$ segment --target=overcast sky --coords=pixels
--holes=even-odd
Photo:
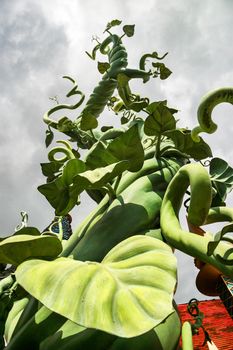
[[[0,236],[12,233],[15,227],[20,221],[20,210],[26,210],[29,215],[29,224],[42,230],[53,219],[53,210],[42,195],[37,190],[37,186],[44,182],[39,163],[47,161],[47,151],[44,144],[44,139],[46,127],[43,123],[42,116],[54,103],[48,98],[57,94],[60,102],[65,101],[64,97],[71,85],[62,79],[62,75],[70,75],[78,81],[79,87],[88,96],[101,77],[96,71],[96,63],[90,60],[85,53],[93,48],[92,36],[97,34],[102,40],[106,24],[113,19],[120,19],[125,24],[135,24],[135,35],[131,38],[126,38],[124,42],[128,50],[130,68],[138,67],[138,61],[143,53],[156,51],[160,54],[170,52],[164,62],[173,72],[169,79],[162,82],[155,79],[147,85],[140,85],[140,93],[155,100],[168,99],[169,106],[179,109],[180,126],[192,128],[196,123],[196,112],[200,99],[206,92],[219,87],[232,85],[233,75],[232,25],[233,21],[233,0],[149,0],[143,1],[136,0],[0,0],[0,163]],[[219,128],[214,136],[206,135],[205,139],[212,147],[215,156],[223,157],[233,165],[233,151],[232,146],[233,128],[232,119],[233,107],[225,104],[217,107],[214,112]],[[179,255],[179,284],[176,298],[177,302],[186,302],[193,297],[206,298],[195,291],[195,275],[197,271],[193,266],[193,259]],[[75,211],[75,220],[81,221],[93,205],[86,197],[83,206]]]

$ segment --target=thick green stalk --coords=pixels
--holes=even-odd
[[[170,166],[160,170],[152,174],[141,177],[135,181],[118,196],[109,207],[101,218],[88,230],[83,238],[77,245],[71,253],[71,255],[74,259],[81,260],[101,261],[109,250],[124,239],[136,234],[145,229],[153,228],[159,221],[159,217],[162,200],[164,193],[169,182],[178,170],[180,166],[179,162],[172,161]]]
[[[178,217],[180,208],[182,203],[183,197],[189,185],[191,189],[191,198],[188,216],[188,220],[193,224],[199,226],[205,223],[210,208],[212,191],[210,178],[205,168],[199,164],[188,164],[181,168],[171,182],[168,187],[164,197],[161,209],[161,224],[162,232],[167,242],[176,248],[191,256],[199,258],[203,262],[209,263],[228,276],[233,277],[233,267],[222,263],[215,258],[216,254],[229,260],[233,259],[233,254],[230,246],[226,243],[220,242],[217,247],[213,255],[209,256],[207,255],[208,245],[212,238],[212,236],[199,236],[182,229]]]

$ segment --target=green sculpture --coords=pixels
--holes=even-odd
[[[48,154],[49,162],[41,164],[42,171],[48,180],[38,188],[55,210],[55,221],[42,233],[34,227],[28,227],[24,217],[23,224],[13,235],[0,240],[0,263],[14,265],[17,271],[0,281],[0,292],[2,348],[9,350],[28,349],[52,350],[93,349],[97,350],[138,349],[175,350],[182,330],[174,299],[177,280],[176,259],[173,252],[175,248],[214,266],[225,275],[233,278],[233,260],[232,239],[224,235],[232,230],[233,209],[225,206],[226,195],[233,188],[233,169],[223,160],[212,157],[211,149],[198,134],[202,132],[213,132],[216,128],[211,119],[211,113],[214,106],[222,102],[232,102],[233,88],[219,89],[203,99],[198,111],[199,126],[192,131],[177,126],[176,109],[169,107],[167,101],[153,101],[132,92],[129,84],[131,79],[142,79],[144,84],[151,78],[167,79],[172,72],[161,62],[167,54],[159,56],[157,52],[142,55],[138,69],[128,68],[127,53],[122,41],[124,36],[132,37],[134,33],[134,25],[124,25],[122,37],[112,33],[113,27],[121,25],[121,20],[112,20],[105,30],[107,37],[102,43],[98,41],[89,57],[95,60],[98,53],[107,56],[107,62],[98,62],[99,71],[103,77],[76,118],[72,120],[65,116],[57,120],[52,119],[53,112],[78,109],[86,99],[73,78],[65,76],[73,85],[66,97],[78,95],[79,99],[75,104],[58,104],[43,115],[48,128],[46,134],[46,147],[50,146],[54,137],[54,130],[65,135],[67,139],[58,141],[60,145],[51,149]],[[215,236],[208,234],[202,237],[181,229],[178,214],[189,185],[191,190],[188,211],[188,221],[197,227],[217,221],[229,221],[228,226]],[[96,207],[70,236],[65,232],[70,210],[80,204],[80,196],[85,190],[96,203]],[[103,111],[118,116],[118,128],[111,125],[98,126],[98,121]],[[190,327],[185,323],[183,349],[190,349]],[[201,161],[209,157],[209,172]],[[152,60],[150,69],[148,59]]]

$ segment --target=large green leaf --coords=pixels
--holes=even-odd
[[[229,166],[227,162],[225,160],[218,158],[213,158],[210,163],[210,169],[209,169],[212,182],[216,190],[222,201],[226,200],[226,195],[232,190],[233,186],[233,168]]]
[[[210,148],[207,143],[206,144],[202,138],[200,138],[200,142],[194,142],[191,136],[191,132],[190,130],[182,129],[174,129],[176,130],[171,130],[166,132],[165,135],[169,137],[174,143],[176,149],[185,154],[196,160],[199,160],[207,158],[212,156],[212,153]]]
[[[17,265],[30,258],[52,258],[57,257],[62,250],[62,245],[60,241],[57,237],[45,235],[37,236],[26,234],[22,234],[9,237],[0,242],[0,262],[10,264]]]
[[[123,241],[112,249],[105,257],[101,263],[76,261],[69,258],[59,258],[53,261],[32,260],[22,263],[16,271],[16,278],[23,288],[50,309],[87,328],[94,328],[123,337],[133,337],[144,333],[158,325],[169,315],[174,311],[172,304],[173,294],[176,282],[176,259],[168,245],[161,241],[154,238],[138,234]]]
[[[176,121],[171,111],[171,109],[166,106],[164,101],[159,101],[161,102],[154,102],[152,103],[146,108],[150,115],[146,118],[144,126],[144,131],[146,135],[151,136],[157,136],[162,134],[166,131],[170,130],[175,129],[176,125]]]
[[[80,193],[84,190],[89,189],[98,189],[103,187],[117,176],[123,173],[129,166],[129,162],[127,161],[119,161],[119,162],[111,164],[110,165],[92,170],[86,171],[83,173],[77,175],[74,179],[74,183],[73,187]]]
[[[126,160],[129,162],[128,170],[133,172],[138,170],[142,167],[144,159],[144,152],[143,147],[141,143],[140,137],[137,125],[134,125],[125,132],[123,132],[110,143],[107,146],[101,141],[96,144],[86,158],[86,163],[89,168],[93,169],[106,166],[119,161]]]
[[[65,167],[64,167],[62,176],[49,183],[39,186],[38,189],[47,199],[50,203],[55,209],[56,215],[65,216],[78,202],[79,195],[85,190],[96,189],[100,189],[115,178],[117,176],[123,173],[127,169],[129,168],[129,161],[120,161],[116,163],[110,164],[110,165],[92,170],[82,171],[81,173],[79,165],[76,169],[77,162],[82,162],[77,159],[72,159],[74,160],[69,161]]]

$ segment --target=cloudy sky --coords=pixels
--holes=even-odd
[[[20,221],[20,210],[28,211],[30,225],[43,229],[53,217],[53,211],[37,190],[37,186],[44,183],[39,164],[47,161],[47,151],[44,144],[45,128],[42,119],[43,113],[54,105],[49,97],[57,95],[60,102],[66,102],[64,96],[70,87],[69,83],[60,78],[64,75],[70,75],[78,81],[79,87],[87,96],[100,78],[95,65],[84,52],[93,48],[92,36],[97,35],[101,40],[107,22],[117,18],[125,24],[135,24],[135,35],[131,38],[126,38],[124,42],[128,49],[130,67],[137,67],[138,61],[143,53],[156,51],[161,54],[168,52],[165,63],[174,72],[167,81],[154,80],[145,86],[139,85],[140,93],[156,100],[167,99],[170,106],[179,109],[180,126],[192,128],[196,123],[196,110],[201,97],[207,92],[219,87],[232,85],[233,77],[232,25],[233,17],[233,2],[229,0],[145,0],[84,0],[0,0],[0,133],[0,236],[11,233]],[[211,145],[215,156],[224,157],[227,161],[232,162],[233,151],[232,147],[233,127],[230,117],[233,112],[232,106],[226,104],[217,107],[214,112],[219,128],[214,137],[208,135],[204,138]],[[191,297],[206,298],[195,291],[195,271],[192,259],[179,254],[179,284],[176,298],[178,302],[187,302]],[[82,208],[75,211],[75,221],[81,221],[94,204],[85,197]]]

